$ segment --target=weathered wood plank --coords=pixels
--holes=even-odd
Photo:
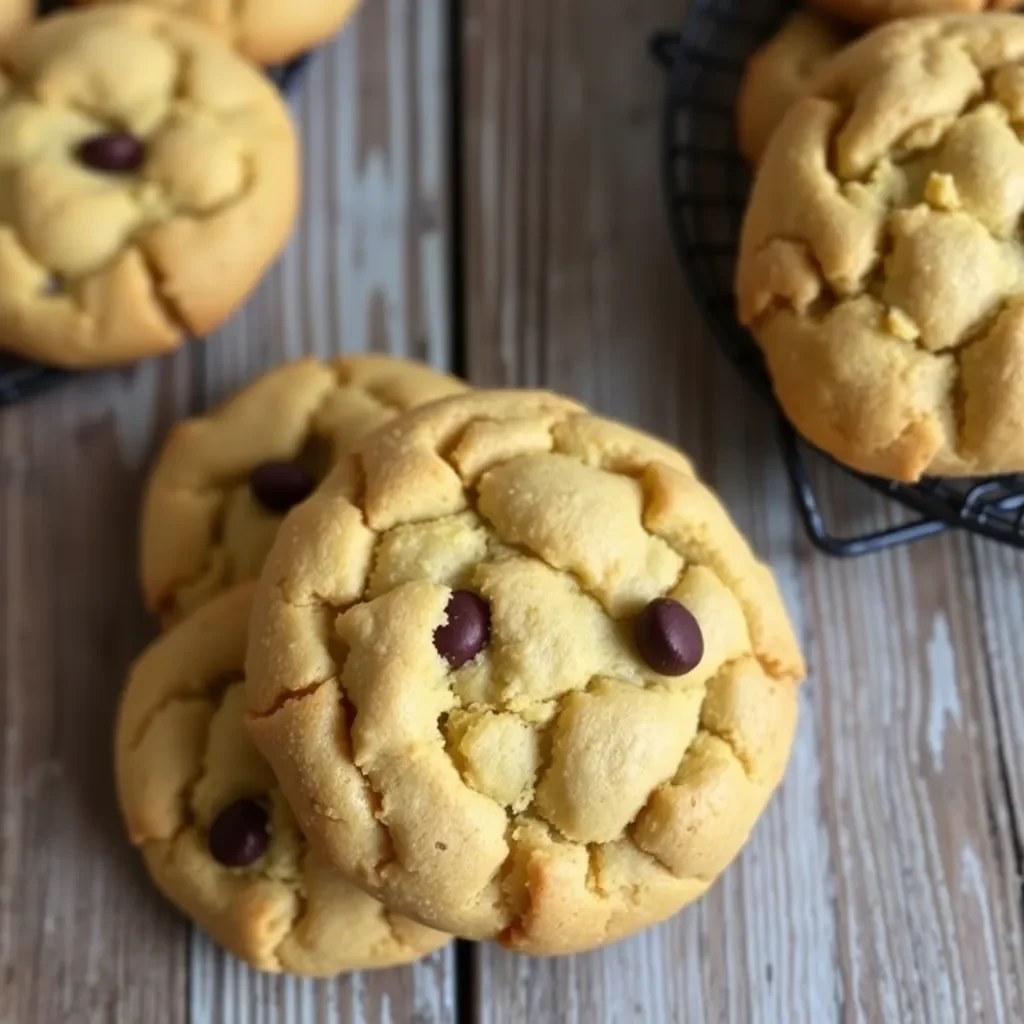
[[[799,735],[787,780],[738,862],[701,903],[664,927],[604,951],[555,962],[529,961],[487,947],[478,953],[477,1015],[486,1022],[540,1019],[575,1021],[944,1021],[1021,1019],[1019,923],[1011,834],[997,772],[992,713],[984,695],[984,640],[970,585],[971,566],[964,540],[949,539],[845,564],[810,552],[792,507],[775,446],[773,422],[719,358],[697,316],[668,243],[658,176],[656,139],[664,81],[644,55],[649,33],[677,22],[677,3],[558,0],[539,6],[465,0],[463,8],[465,292],[471,378],[479,384],[550,384],[685,445],[777,573],[812,664]],[[822,473],[824,510],[839,531],[861,528],[891,515],[877,500],[830,468]]]
[[[974,539],[971,544],[974,590],[968,597],[976,600],[986,639],[986,660],[983,676],[977,680],[977,700],[990,709],[982,739],[988,753],[993,787],[1006,799],[994,801],[986,810],[1008,837],[1004,850],[1009,891],[1007,897],[1019,910],[1011,924],[1008,939],[1017,965],[1021,962],[1024,931],[1020,920],[1024,917],[1024,748],[1020,739],[1024,734],[1024,690],[1021,685],[1021,666],[1024,660],[1024,553]],[[1024,972],[1018,968],[1011,977],[1009,1018],[1024,1004]]]
[[[158,900],[121,833],[112,782],[111,739],[114,708],[125,667],[153,630],[141,611],[135,588],[135,516],[146,440],[138,434],[153,420],[166,420],[169,402],[151,386],[154,380],[172,386],[167,366],[82,382],[0,416],[0,656],[3,677],[0,701],[0,1020],[52,1022],[147,1020],[186,1021],[186,925]],[[149,393],[141,414],[130,399],[138,388]],[[119,443],[121,432],[131,435],[132,444]]]
[[[316,56],[293,104],[304,133],[305,212],[292,246],[249,303],[217,336],[172,358],[76,382],[36,402],[0,414],[0,660],[3,666],[0,724],[0,1020],[42,1024],[158,1021],[207,1024],[418,1021],[423,1024],[454,1020],[454,956],[447,950],[413,969],[357,975],[322,985],[260,976],[219,952],[156,897],[120,831],[109,763],[113,710],[125,667],[154,629],[142,613],[134,578],[137,502],[149,456],[173,419],[218,400],[283,357],[374,349],[413,355],[450,367],[448,163],[445,149],[447,5],[445,0],[374,0],[335,43]]]
[[[821,736],[835,879],[836,908],[847,1013],[864,1020],[1013,1021],[1022,1016],[1019,889],[993,709],[988,698],[984,631],[975,596],[970,541],[955,535],[851,563],[811,562],[807,598],[821,624],[841,623],[841,629],[820,630],[815,685],[828,699],[816,700],[817,726]],[[886,525],[882,503],[833,472],[818,474],[827,511],[841,529]]]
[[[196,931],[191,942],[189,964],[189,1024],[324,1024],[410,1021],[419,1024],[455,1021],[455,1007],[453,946],[409,967],[349,974],[327,983],[294,977],[260,974],[216,947],[207,937]]]

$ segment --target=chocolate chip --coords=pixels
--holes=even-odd
[[[77,149],[78,159],[87,166],[96,170],[118,173],[134,172],[142,166],[145,158],[145,149],[141,140],[129,132],[116,131],[96,135],[84,140]]]
[[[446,607],[447,623],[436,630],[434,636],[434,647],[453,669],[458,668],[475,657],[490,641],[490,609],[486,601],[473,592],[458,590],[453,592]]]
[[[315,480],[307,470],[295,462],[287,461],[268,461],[256,466],[250,473],[249,481],[251,490],[255,498],[268,510],[277,514],[283,514],[291,508],[305,500],[315,488]]]
[[[228,867],[243,867],[251,864],[263,856],[269,846],[268,814],[264,806],[253,799],[241,799],[223,808],[210,826],[208,840],[210,852],[217,861]]]
[[[692,671],[700,662],[705,649],[701,629],[696,619],[690,611],[678,602],[669,598],[658,598],[653,600],[640,612],[635,621],[635,642],[642,657],[655,672],[667,676],[680,676]]]

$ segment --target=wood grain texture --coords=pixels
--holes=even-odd
[[[305,209],[298,232],[284,257],[242,311],[214,337],[168,359],[78,380],[39,400],[0,414],[0,736],[0,1020],[5,1024],[141,1024],[289,1024],[453,1021],[455,1014],[453,953],[445,950],[415,968],[359,975],[319,984],[259,976],[216,950],[156,896],[122,834],[114,801],[110,749],[114,707],[126,667],[154,630],[141,611],[135,580],[135,534],[139,494],[148,461],[173,419],[213,403],[284,357],[372,349],[416,356],[450,367],[448,165],[445,148],[447,11],[445,0],[372,0],[337,41],[315,57],[293,103],[304,135]]]
[[[834,855],[836,907],[847,1012],[866,1020],[1012,1021],[1022,1019],[1019,882],[994,709],[989,698],[984,620],[977,604],[970,541],[951,537],[854,563],[812,562],[807,595],[822,623],[841,622],[843,630],[819,631],[816,684],[829,698],[818,703],[818,727],[829,755],[824,764]],[[820,474],[820,485],[834,521],[849,528],[889,525],[880,502],[835,473]]]
[[[667,237],[657,166],[657,132],[665,82],[644,51],[650,32],[677,24],[680,6],[668,0],[553,0],[545,5],[463,0],[465,303],[469,370],[474,383],[550,385],[685,445],[777,574],[809,655],[812,676],[803,693],[801,726],[787,779],[743,854],[704,900],[661,928],[594,954],[548,962],[517,958],[491,946],[477,951],[477,1016],[490,1024],[523,1020],[598,1021],[916,1022],[1013,1021],[1022,1019],[1019,842],[1001,771],[1009,775],[1018,801],[1024,792],[1024,759],[1004,753],[1015,734],[996,705],[1014,703],[1008,719],[1024,728],[1024,707],[1015,684],[1022,605],[1019,573],[983,571],[996,605],[1008,589],[1017,595],[1000,616],[978,608],[973,550],[964,538],[950,538],[848,564],[811,553],[792,508],[774,442],[774,423],[719,358],[689,298]],[[889,522],[882,503],[832,469],[821,470],[824,511],[840,532]],[[990,649],[995,639],[1004,653],[997,665]]]
[[[442,950],[412,966],[373,972],[356,972],[325,983],[295,977],[260,974],[216,947],[203,933],[193,931],[189,965],[189,1024],[325,1024],[377,1022],[423,1024],[455,1021],[453,948]]]
[[[0,606],[3,676],[0,711],[3,746],[0,762],[0,1021],[68,1022],[162,1019],[185,1022],[187,932],[185,926],[153,894],[134,855],[123,840],[113,794],[111,751],[114,708],[124,669],[152,630],[140,609],[134,578],[134,539],[140,468],[123,457],[117,434],[131,417],[129,395],[147,373],[94,379],[26,406],[5,411],[0,418],[0,553],[3,591]],[[166,415],[165,403],[154,398],[155,416]],[[142,969],[148,977],[145,986],[132,984]]]

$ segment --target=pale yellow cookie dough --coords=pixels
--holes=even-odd
[[[115,739],[117,786],[128,834],[141,853],[154,880],[165,895],[228,950],[261,969],[317,976],[410,962],[442,946],[449,938],[393,913],[342,878],[308,848],[268,766],[253,747],[243,723],[244,699],[243,660],[252,593],[251,583],[223,595],[153,643],[133,665],[121,703]],[[245,865],[226,866],[211,852],[219,847],[211,837],[222,814],[239,803],[265,811],[267,828]],[[234,835],[237,854],[246,837]]]
[[[284,62],[317,46],[341,28],[357,9],[359,0],[75,0],[84,4],[111,3],[146,3],[164,10],[198,19],[229,40],[234,47],[255,62],[266,65]]]
[[[272,460],[298,460],[316,480],[325,474],[334,460],[362,437],[404,410],[465,390],[464,383],[420,364],[386,356],[346,356],[327,362],[308,358],[281,365],[253,381],[212,413],[176,424],[156,461],[146,486],[140,533],[140,577],[146,605],[166,622],[174,622],[219,592],[257,575],[282,519],[280,514],[259,504],[249,483],[251,470]]]
[[[776,33],[754,53],[747,65],[737,96],[737,133],[741,152],[750,163],[757,164],[769,139],[788,108],[807,88],[815,72],[849,40],[850,32],[821,15],[808,11],[798,10],[791,14]]]
[[[736,855],[783,773],[793,736],[803,662],[771,574],[754,556],[713,494],[696,479],[687,459],[669,446],[546,392],[470,392],[409,413],[355,445],[313,497],[286,517],[260,579],[247,658],[250,732],[271,763],[311,844],[367,891],[427,925],[534,954],[568,953],[605,943],[665,918],[701,894]],[[704,639],[700,661],[685,675],[658,675],[631,639],[638,614],[665,594],[689,611]],[[489,639],[458,669],[446,653],[467,620],[447,617],[453,592],[469,590],[469,603],[489,608]]]
[[[988,14],[906,21],[883,27],[845,50],[823,69],[810,95],[796,102],[771,141],[759,167],[743,230],[737,278],[738,311],[765,353],[777,395],[788,416],[810,441],[857,469],[912,482],[923,475],[972,475],[1024,471],[1024,254],[1018,228],[1024,203],[1024,17]]]
[[[199,24],[144,6],[116,6],[56,14],[32,24],[0,58],[0,347],[40,361],[72,367],[118,363],[176,348],[187,336],[203,334],[221,323],[244,299],[285,242],[295,217],[298,185],[296,137],[289,114],[270,81]],[[82,153],[112,135],[140,157],[121,169],[102,169]]]

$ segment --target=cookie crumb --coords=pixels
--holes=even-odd
[[[915,341],[920,335],[920,329],[907,313],[897,307],[890,307],[886,313],[885,318],[885,327],[892,335],[906,341]]]
[[[932,208],[940,210],[952,211],[960,209],[962,204],[953,176],[948,173],[932,172],[926,182],[924,192],[925,199]]]

